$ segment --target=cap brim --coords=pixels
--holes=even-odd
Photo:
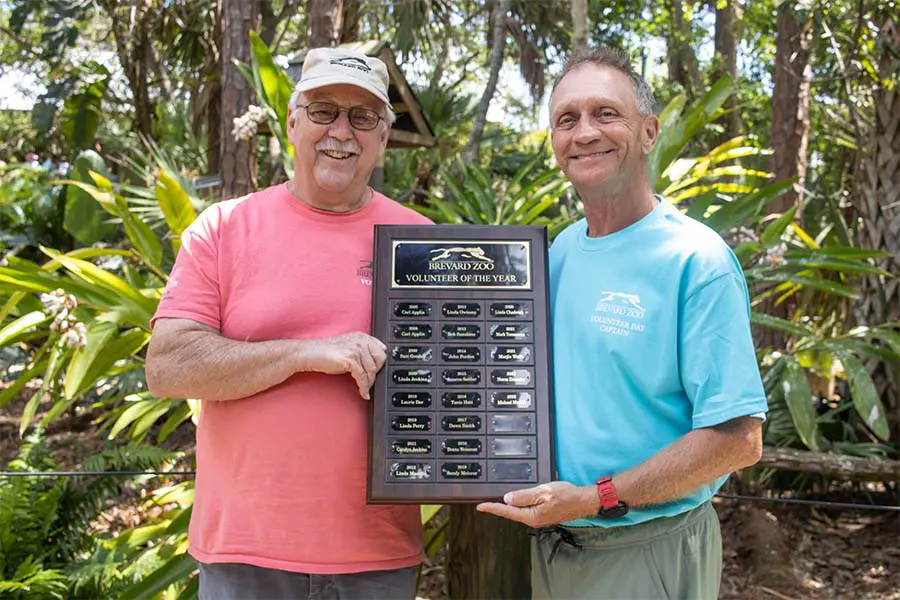
[[[294,88],[298,92],[303,92],[328,86],[335,85],[351,85],[364,90],[370,93],[389,107],[391,106],[390,101],[386,94],[375,86],[370,85],[358,79],[339,75],[322,77],[302,81]]]

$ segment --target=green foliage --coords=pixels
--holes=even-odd
[[[92,598],[103,594],[111,580],[98,581],[92,586],[84,585],[71,597],[76,579],[67,578],[66,571],[86,555],[96,551],[101,541],[89,531],[90,524],[107,505],[108,501],[118,496],[133,478],[62,478],[54,479],[26,476],[13,476],[0,479],[0,596],[14,599],[45,598]],[[128,446],[111,448],[85,459],[84,470],[140,470],[160,468],[174,454],[149,446]],[[54,470],[54,465],[40,430],[35,430],[21,445],[18,456],[9,464],[8,471],[19,472]]]
[[[88,148],[94,140],[102,116],[101,105],[109,84],[110,74],[107,68],[97,63],[93,62],[85,66],[82,71],[77,89],[64,100],[64,112],[62,128],[63,134],[71,149],[77,151]]]
[[[741,162],[767,153],[749,144],[743,136],[726,141],[700,157],[680,157],[694,137],[718,117],[729,92],[725,78],[689,107],[681,95],[673,99],[661,114],[660,140],[650,157],[653,188],[684,208],[686,213],[713,228],[731,242],[742,265],[751,295],[752,321],[756,327],[774,330],[786,335],[784,348],[760,348],[761,367],[772,412],[764,428],[767,444],[800,446],[819,451],[839,448],[844,452],[853,452],[854,444],[867,443],[867,434],[887,443],[889,434],[885,408],[861,359],[871,355],[891,361],[900,361],[899,348],[884,340],[892,339],[894,324],[876,324],[847,331],[839,315],[837,302],[858,297],[853,278],[862,274],[888,275],[867,261],[884,254],[844,245],[836,237],[824,235],[817,241],[794,221],[795,208],[773,218],[766,214],[767,205],[792,185],[792,180],[767,183],[768,174],[743,166]],[[836,376],[847,381],[845,396],[859,418],[855,426],[836,435],[833,429],[823,429],[820,424],[833,418],[833,410],[816,413],[822,402],[810,381],[830,380]],[[763,313],[767,301],[793,306],[789,320]]]
[[[95,185],[74,181],[67,182],[85,192],[107,212],[119,218],[133,247],[129,250],[113,248],[80,249],[67,253],[41,248],[49,260],[42,265],[12,256],[0,270],[0,294],[10,294],[0,318],[0,340],[7,345],[31,339],[42,342],[32,352],[29,365],[8,389],[0,391],[0,407],[21,391],[30,379],[40,378],[42,384],[26,404],[20,425],[23,432],[31,425],[40,402],[47,396],[53,402],[43,422],[47,422],[88,398],[93,398],[111,437],[129,430],[133,440],[143,440],[157,421],[164,420],[156,438],[162,440],[193,414],[191,405],[183,400],[151,398],[144,383],[142,351],[150,337],[149,323],[159,301],[166,278],[162,270],[162,247],[155,233],[129,209],[127,201],[106,178],[90,170]],[[194,218],[193,200],[174,178],[162,171],[157,183],[156,202],[174,231],[182,231]],[[62,312],[50,304],[54,295],[67,306]],[[44,308],[31,294],[43,294]],[[97,398],[99,388],[106,390]]]
[[[294,83],[284,70],[275,63],[270,51],[255,32],[250,32],[252,61],[250,68],[235,59],[234,64],[255,91],[258,99],[267,112],[269,128],[275,138],[279,142],[282,167],[288,178],[293,177],[294,168],[293,161],[293,148],[287,136],[287,121],[288,103],[293,91]]]
[[[66,200],[64,191],[50,180],[59,173],[49,172],[42,167],[29,164],[14,164],[12,165],[0,165],[0,249],[15,250],[17,254],[28,256],[37,245],[44,244],[64,248],[71,248],[71,239],[63,227]]]
[[[445,197],[434,192],[428,196],[431,207],[411,206],[437,223],[499,225],[536,225],[549,227],[551,239],[572,220],[559,214],[560,198],[570,187],[568,180],[556,169],[547,169],[540,166],[541,157],[537,156],[523,167],[508,180],[494,177],[485,169],[475,164],[466,164],[461,161],[456,165],[460,175],[455,175],[449,170],[442,170],[438,177],[449,194]]]
[[[114,226],[108,222],[105,213],[95,200],[88,193],[77,187],[68,187],[66,191],[66,205],[64,225],[66,230],[82,244],[90,245],[112,235],[115,230]],[[87,184],[93,183],[89,172],[94,171],[108,177],[108,169],[102,158],[94,150],[85,150],[78,155],[69,174],[72,179]]]

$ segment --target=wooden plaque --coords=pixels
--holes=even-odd
[[[498,499],[509,491],[554,480],[549,297],[546,228],[526,226],[376,226],[373,295],[373,335],[387,344],[387,360],[373,387],[369,442],[368,499],[369,503],[464,503]]]

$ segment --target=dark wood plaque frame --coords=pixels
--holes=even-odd
[[[468,503],[500,499],[506,492],[557,479],[555,475],[547,228],[532,226],[435,225],[431,226],[377,225],[375,231],[372,334],[387,344],[387,359],[373,386],[370,416],[367,502],[374,504]],[[530,406],[493,407],[493,393],[528,392],[533,396]],[[507,364],[490,352],[505,345]],[[497,339],[505,326],[510,335],[528,337],[509,340]],[[442,338],[446,326],[448,335],[477,336],[474,340]],[[511,456],[498,457],[502,447],[516,447]],[[477,408],[467,407],[472,397],[481,397]],[[461,452],[447,457],[443,444]],[[429,406],[415,405],[429,395]],[[397,339],[398,325],[407,339]],[[513,433],[501,430],[509,423]],[[478,449],[476,456],[462,453]],[[485,262],[493,271],[485,274]],[[409,403],[398,408],[394,402]],[[519,368],[517,373],[504,371]]]

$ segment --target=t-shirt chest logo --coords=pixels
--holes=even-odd
[[[359,261],[359,266],[357,267],[356,274],[359,279],[360,283],[367,286],[371,286],[373,283],[373,278],[374,262],[370,259],[364,259]]]
[[[590,322],[599,328],[599,332],[624,337],[628,337],[634,334],[640,334],[644,332],[644,325],[643,321],[647,312],[641,303],[641,299],[638,294],[621,292],[603,291],[590,316]]]

